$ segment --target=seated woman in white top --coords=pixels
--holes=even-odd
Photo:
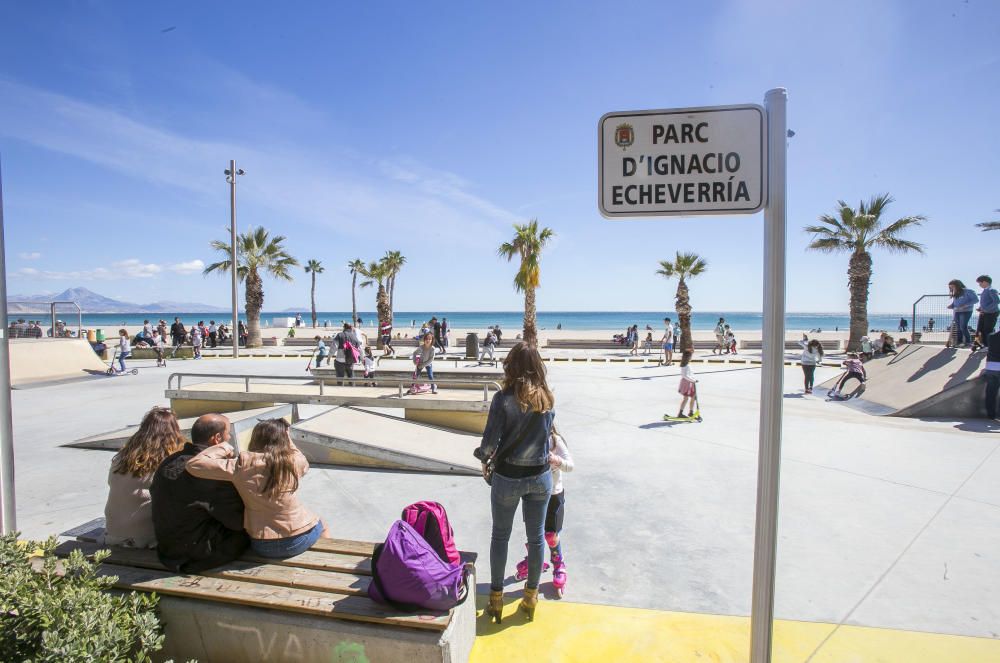
[[[160,463],[166,458],[183,447],[185,442],[174,414],[169,408],[155,407],[145,415],[137,432],[132,435],[123,447],[113,458],[108,478],[109,494],[105,508],[106,530],[103,544],[140,548],[152,548],[157,547],[152,519],[150,491],[153,476]]]

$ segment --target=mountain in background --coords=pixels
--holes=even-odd
[[[55,294],[27,295],[12,295],[8,297],[8,314],[25,313],[48,313],[47,303],[54,301],[75,301],[85,313],[171,313],[175,312],[196,313],[224,312],[223,308],[200,303],[160,301],[142,305],[111,299],[82,287],[77,287]]]

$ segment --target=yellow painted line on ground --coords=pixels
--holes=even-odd
[[[751,621],[745,617],[662,611],[573,603],[554,600],[540,600],[533,623],[517,610],[519,599],[512,593],[506,602],[502,624],[489,622],[482,611],[487,597],[478,595],[477,637],[469,663],[517,663],[521,661],[561,663],[653,662],[742,663],[748,660]],[[780,620],[774,625],[774,663],[802,663],[811,657],[815,663],[917,663],[949,661],[976,663],[1000,660],[1000,640],[852,626]]]

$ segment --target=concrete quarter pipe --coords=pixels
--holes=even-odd
[[[864,363],[869,378],[863,388],[858,388],[856,383],[850,382],[845,386],[847,393],[855,394],[844,403],[883,415],[906,417],[942,417],[975,418],[985,417],[984,393],[985,383],[979,376],[985,362],[985,352],[972,353],[968,350],[924,345],[908,345],[902,347],[897,355],[876,358]],[[836,384],[839,375],[820,386],[830,389]]]

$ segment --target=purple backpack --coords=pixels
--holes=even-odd
[[[391,527],[384,543],[376,546],[372,560],[372,580],[368,588],[368,596],[377,602],[389,604],[402,611],[412,612],[424,609],[447,611],[465,600],[469,594],[463,566],[454,566],[442,560],[436,551],[406,522],[398,519]]]
[[[461,559],[454,541],[454,535],[445,509],[440,503],[432,501],[421,501],[403,508],[401,519],[413,527],[415,531],[423,537],[439,555],[441,559],[453,565],[461,565]]]

